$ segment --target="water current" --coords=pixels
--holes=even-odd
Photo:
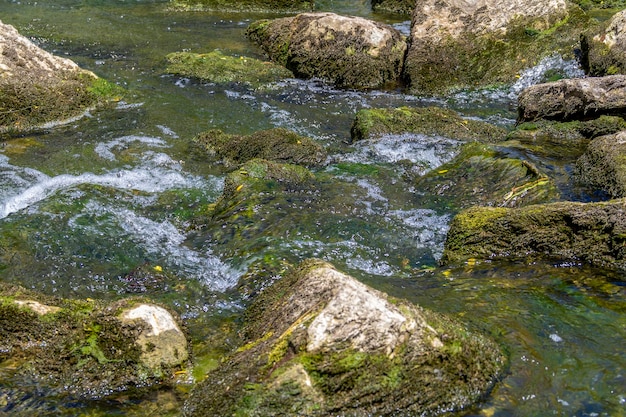
[[[175,309],[186,319],[197,347],[206,335],[217,332],[240,314],[245,302],[236,285],[251,261],[267,256],[295,262],[312,256],[324,259],[376,288],[459,318],[492,335],[508,349],[510,370],[490,395],[466,416],[626,416],[626,294],[623,274],[567,264],[470,263],[451,268],[437,268],[448,224],[456,212],[421,195],[402,179],[406,170],[421,174],[452,159],[461,145],[451,138],[407,135],[349,145],[349,130],[356,111],[362,108],[437,105],[509,128],[514,124],[516,95],[525,86],[539,81],[545,69],[558,68],[574,76],[580,73],[574,64],[552,57],[521,76],[512,88],[464,93],[442,98],[421,98],[394,91],[338,91],[317,80],[285,80],[258,90],[241,85],[217,85],[164,74],[165,54],[178,51],[207,52],[218,49],[227,54],[260,57],[259,51],[245,39],[244,30],[250,22],[270,15],[171,12],[164,1],[85,0],[37,1],[1,0],[0,19],[55,54],[71,58],[81,66],[126,88],[129,93],[114,109],[94,111],[70,123],[2,142],[0,150],[0,245],[14,251],[0,260],[0,279],[63,297],[119,298],[138,291],[126,278],[130,272],[145,265],[161,266],[169,278],[140,290]],[[222,191],[224,172],[194,155],[189,144],[194,135],[211,128],[242,135],[271,127],[284,127],[319,141],[329,150],[329,166],[317,174],[327,185],[329,208],[319,213],[301,202],[285,209],[285,224],[269,227],[250,252],[232,250],[239,242],[218,243],[191,236],[186,213],[214,203]],[[368,2],[319,1],[318,9],[375,18],[406,30],[408,23],[371,13]],[[141,415],[132,404],[74,404],[71,415]],[[33,415],[60,405],[44,397],[31,404]],[[0,379],[0,415],[7,411],[2,409],[3,383]],[[199,348],[198,358],[211,348]]]

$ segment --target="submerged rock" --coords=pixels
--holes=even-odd
[[[507,134],[507,140],[519,142],[522,146],[532,149],[533,153],[537,155],[543,155],[561,160],[580,157],[586,150],[591,140],[597,137],[616,133],[626,129],[626,120],[616,116],[600,116],[599,118],[585,121],[556,122],[543,119],[535,122],[525,122],[518,125],[515,130]]]
[[[212,52],[201,54],[186,52],[178,52],[167,55],[168,64],[166,69],[167,73],[188,77],[192,77],[215,83],[243,83],[256,86],[286,78],[292,78],[293,74],[282,66],[248,57],[238,57],[228,56],[217,50]]]
[[[608,202],[594,203],[561,202],[549,204],[536,205],[515,209],[484,207],[474,207],[461,212],[451,222],[441,263],[448,264],[471,259],[485,260],[501,258],[510,259],[522,259],[530,263],[534,259],[546,259],[562,264],[581,263],[596,266],[626,270],[626,200],[621,199]]]
[[[319,144],[310,138],[302,136],[283,128],[276,128],[257,132],[250,135],[237,135],[227,134],[219,130],[211,130],[200,134],[194,138],[194,142],[200,146],[208,155],[215,158],[228,167],[234,168],[246,162],[256,158],[283,163],[298,164],[310,167],[319,166],[325,162],[327,155],[325,149]]]
[[[579,159],[576,164],[576,172],[575,176],[579,182],[591,187],[604,191],[612,198],[617,198],[626,197],[626,130],[618,133],[597,138],[591,142],[586,151]]]
[[[18,133],[38,128],[51,123],[60,123],[81,115],[87,110],[115,97],[120,93],[121,89],[99,78],[91,72],[81,69],[71,60],[55,56],[43,50],[26,38],[20,35],[14,27],[0,22],[0,95],[2,99],[0,106],[0,132]]]
[[[377,12],[397,13],[398,14],[410,15],[413,11],[415,7],[415,0],[372,0],[372,9]]]
[[[235,415],[258,416],[308,416],[331,415],[356,416],[409,414],[414,415],[434,415],[467,407],[491,389],[503,369],[505,357],[495,342],[444,317],[399,299],[393,299],[334,269],[331,265],[321,261],[308,261],[262,292],[246,312],[245,334],[248,343],[243,345],[214,371],[193,391],[184,408],[184,416],[212,416]]]
[[[454,111],[436,107],[417,108],[401,107],[393,109],[363,109],[358,111],[351,128],[351,135],[352,141],[376,138],[390,134],[415,133],[429,135],[437,135],[459,140],[467,141],[498,142],[506,136],[505,130],[485,122],[464,118]]]
[[[623,117],[626,113],[626,75],[615,75],[605,77],[568,79],[560,80],[555,82],[535,85],[523,90],[518,99],[518,122],[533,121],[539,119],[544,119],[561,121],[580,120],[588,120],[604,115],[614,115]]]
[[[130,300],[108,303],[91,300],[84,301],[63,299],[41,295],[16,286],[0,283],[0,331],[3,336],[0,342],[0,363],[10,367],[2,371],[6,383],[45,392],[47,396],[67,396],[83,399],[99,399],[121,392],[133,393],[138,390],[147,390],[150,386],[165,384],[188,358],[187,341],[176,320],[166,309],[138,300]],[[22,400],[10,397],[2,399],[10,403]]]
[[[598,34],[588,30],[581,38],[582,55],[581,60],[586,73],[593,76],[599,76],[619,74],[626,74],[626,10],[617,13],[611,18],[603,29]]]
[[[556,53],[571,59],[575,57],[571,46],[577,44],[582,28],[588,26],[589,18],[577,7],[563,0],[499,0],[495,1],[435,0],[418,1],[412,16],[411,38],[403,74],[413,93],[436,93],[458,88],[492,85],[496,83],[513,83],[521,71],[534,65],[543,57]]]
[[[466,144],[460,154],[451,161],[414,180],[413,185],[417,193],[430,196],[440,204],[444,204],[454,211],[476,205],[517,207],[557,200],[559,193],[553,181],[529,161],[508,157],[503,153],[499,152],[497,148],[481,144]]]
[[[377,88],[398,81],[401,72],[407,45],[404,36],[397,30],[389,26],[359,17],[348,17],[330,13],[305,13],[292,17],[258,21],[251,24],[247,31],[248,37],[262,48],[273,61],[285,66],[298,77],[305,78],[317,77],[328,81],[339,87],[356,88]]]

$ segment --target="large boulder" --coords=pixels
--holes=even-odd
[[[485,207],[470,208],[458,214],[451,222],[441,262],[447,264],[473,259],[484,260],[499,259],[521,259],[528,262],[538,259],[546,259],[563,264],[582,263],[596,266],[626,270],[626,200],[621,199],[608,202],[592,203],[562,202],[530,206],[516,209]]]
[[[214,416],[235,415],[258,416],[312,416],[331,415],[354,416],[387,415],[434,415],[467,407],[491,389],[503,369],[505,358],[498,346],[488,338],[444,317],[400,299],[394,299],[361,283],[322,261],[308,261],[261,293],[246,312],[245,341],[231,357],[221,363],[192,393],[184,408],[184,416]]]
[[[187,339],[181,328],[178,319],[164,308],[140,299],[128,299],[111,303],[95,300],[70,300],[47,296],[12,285],[0,284],[0,363],[11,363],[11,372],[3,375],[5,383],[33,391],[29,395],[45,392],[48,397],[60,396],[78,399],[99,399],[119,393],[131,394],[167,384],[178,370],[184,367],[189,356]],[[9,409],[24,398],[8,396],[3,398]]]
[[[585,70],[589,75],[596,76],[600,76],[626,73],[626,9],[613,16],[599,33],[588,31],[581,37],[582,57],[581,61]]]
[[[561,80],[554,82],[535,85],[524,90],[520,95],[518,101],[518,122],[532,121],[542,119],[562,121],[579,120],[588,120],[604,115],[626,116],[626,75],[615,75],[613,76],[570,79]]]
[[[28,39],[20,35],[14,27],[0,22],[0,133],[5,132],[19,133],[53,123],[59,123],[80,116],[88,109],[116,97],[122,90],[101,79],[91,72],[81,69],[71,60],[55,56],[41,49]]]
[[[272,60],[285,66],[298,77],[305,78],[317,77],[328,81],[339,87],[356,88],[376,88],[398,81],[402,69],[406,47],[405,37],[397,30],[389,26],[359,17],[348,17],[330,13],[306,13],[292,17],[270,20],[263,20],[252,23],[247,30],[248,37],[262,48]]]
[[[571,46],[577,43],[581,29],[589,20],[581,9],[563,0],[498,0],[494,1],[480,0],[473,1],[459,0],[427,0],[418,2],[412,16],[410,44],[403,73],[413,93],[430,93],[443,92],[455,88],[490,85],[497,83],[513,83],[521,70],[534,66],[540,59],[556,52],[568,58],[575,57]]]
[[[622,131],[616,134],[599,137],[592,141],[588,147],[586,152],[580,157],[576,164],[576,177],[578,181],[586,185],[603,191],[607,193],[610,198],[617,198],[626,197],[626,131]]]

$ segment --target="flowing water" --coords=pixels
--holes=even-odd
[[[360,108],[435,105],[452,107],[466,116],[512,127],[515,118],[515,98],[521,87],[540,80],[542,66],[523,75],[519,84],[510,89],[460,94],[440,99],[419,98],[396,91],[340,92],[318,81],[286,80],[258,90],[239,85],[216,85],[164,74],[165,54],[178,51],[208,52],[218,48],[227,54],[260,57],[259,51],[244,38],[244,30],[251,21],[272,16],[262,15],[172,12],[164,1],[115,0],[1,1],[0,18],[57,55],[67,56],[101,76],[126,88],[130,93],[115,108],[93,112],[68,124],[3,142],[0,151],[0,248],[0,279],[63,297],[115,298],[141,292],[171,306],[186,319],[198,350],[198,375],[211,366],[211,347],[203,346],[204,338],[227,329],[245,305],[236,286],[251,261],[268,256],[293,262],[313,256],[326,259],[370,285],[438,311],[445,312],[493,335],[510,353],[510,370],[484,402],[465,414],[469,416],[626,416],[626,301],[623,275],[574,265],[495,263],[471,264],[445,269],[436,268],[449,222],[455,212],[418,192],[402,179],[406,170],[423,173],[453,158],[461,144],[448,138],[406,135],[348,146],[350,124]],[[190,148],[191,137],[205,130],[218,128],[230,133],[243,134],[281,126],[318,140],[330,151],[330,165],[318,174],[324,196],[314,204],[305,199],[278,208],[284,215],[282,223],[268,226],[261,236],[237,249],[239,242],[216,242],[189,234],[190,215],[217,200],[223,185],[223,171],[202,161]],[[46,397],[24,400],[23,411],[56,410],[67,415],[141,415],[146,406],[133,401],[67,404]],[[370,14],[368,2],[326,1],[319,9],[376,18],[406,29],[408,23]],[[167,280],[139,284],[128,281],[132,271],[147,265],[163,267]],[[553,58],[542,65],[576,73],[572,65]],[[4,388],[0,380],[0,416],[21,406],[2,403]],[[176,405],[167,412],[176,416]]]

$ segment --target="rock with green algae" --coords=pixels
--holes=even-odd
[[[568,122],[559,122],[544,120],[539,120],[535,122],[523,122],[507,135],[507,141],[515,142],[532,149],[533,153],[550,157],[569,158],[578,158],[584,153],[591,140],[601,136],[613,134],[626,129],[626,119],[616,116],[602,116],[598,118],[584,121],[576,120]]]
[[[372,9],[377,12],[390,13],[400,14],[405,15],[411,15],[415,7],[415,0],[372,0]]]
[[[398,31],[390,26],[359,17],[348,17],[330,13],[304,13],[296,16],[270,20],[254,21],[247,30],[247,36],[264,50],[271,60],[285,66],[300,78],[321,78],[339,87],[364,89],[377,88],[396,83],[399,79],[407,46],[405,37]]]
[[[488,393],[504,369],[506,359],[500,348],[489,338],[445,317],[375,290],[340,272],[324,261],[309,260],[261,293],[247,310],[244,333],[247,341],[194,389],[184,408],[184,416],[212,416],[235,415],[258,416],[306,416],[339,415],[345,416],[436,415],[465,408]]]
[[[626,270],[626,200],[620,199],[607,202],[592,203],[564,202],[536,205],[520,208],[473,207],[461,212],[452,220],[445,244],[441,264],[451,264],[469,259],[487,260],[492,259],[522,259],[528,262],[538,259],[544,259],[566,264],[579,263],[619,270]]]
[[[235,12],[259,12],[282,13],[288,13],[309,11],[313,9],[314,5],[314,0],[218,0],[171,0],[171,4],[174,9],[193,11],[212,11]]]
[[[118,100],[122,89],[98,77],[91,72],[80,68],[71,60],[55,56],[38,47],[25,37],[21,36],[13,26],[0,22],[0,107],[0,133],[18,134],[29,131],[66,122],[82,115],[88,110],[112,100]]]
[[[617,13],[598,30],[588,30],[581,37],[581,46],[582,52],[581,63],[586,73],[592,76],[602,76],[618,74],[626,74],[626,10]]]
[[[218,130],[212,130],[198,134],[193,141],[210,157],[216,159],[229,168],[233,168],[253,159],[262,159],[282,163],[297,164],[312,167],[321,166],[326,160],[327,155],[324,148],[312,139],[302,136],[283,128],[277,128],[256,132],[250,135],[240,135],[228,134]]]
[[[187,77],[192,77],[215,83],[243,83],[255,86],[280,80],[286,78],[293,78],[293,73],[282,66],[253,58],[241,56],[237,57],[225,55],[219,49],[211,52],[202,54],[187,52],[176,52],[167,55],[167,66],[166,70],[168,73]]]
[[[414,108],[404,107],[399,108],[363,109],[358,111],[351,127],[351,137],[353,141],[364,139],[372,139],[391,134],[414,133],[428,135],[437,135],[464,141],[495,142],[501,141],[507,136],[504,129],[485,122],[463,118],[456,111],[437,107]]]
[[[559,193],[553,181],[533,164],[526,160],[511,158],[500,152],[494,147],[477,143],[471,143],[463,146],[461,153],[451,161],[415,179],[413,185],[417,193],[432,197],[423,197],[436,200],[439,204],[444,203],[451,209],[456,210],[476,205],[515,207],[557,200]]]
[[[411,35],[403,74],[411,92],[417,94],[444,94],[452,90],[514,83],[521,72],[536,65],[541,59],[556,53],[567,59],[575,59],[574,48],[578,43],[580,32],[593,25],[592,20],[577,6],[562,0],[519,0],[477,1],[469,2],[462,0],[429,0],[418,2],[412,16]]]
[[[518,99],[518,122],[526,122],[541,119],[560,121],[564,122],[574,120],[589,120],[605,115],[612,115],[622,117],[626,114],[626,75],[612,75],[614,76],[565,79],[549,83],[533,85],[523,90]]]
[[[21,387],[21,391],[45,391],[48,397],[61,396],[80,399],[98,399],[124,392],[128,394],[148,390],[152,386],[161,386],[171,380],[173,373],[184,365],[189,356],[186,338],[177,320],[166,310],[143,299],[130,299],[109,303],[93,300],[71,300],[43,295],[17,286],[0,283],[0,332],[3,336],[0,342],[0,360],[5,383]],[[8,405],[21,402],[22,398],[9,396],[5,398]]]
[[[586,151],[576,162],[575,177],[579,182],[591,187],[604,191],[612,198],[619,198],[626,197],[626,130],[614,134],[600,137],[593,140],[589,145]]]

